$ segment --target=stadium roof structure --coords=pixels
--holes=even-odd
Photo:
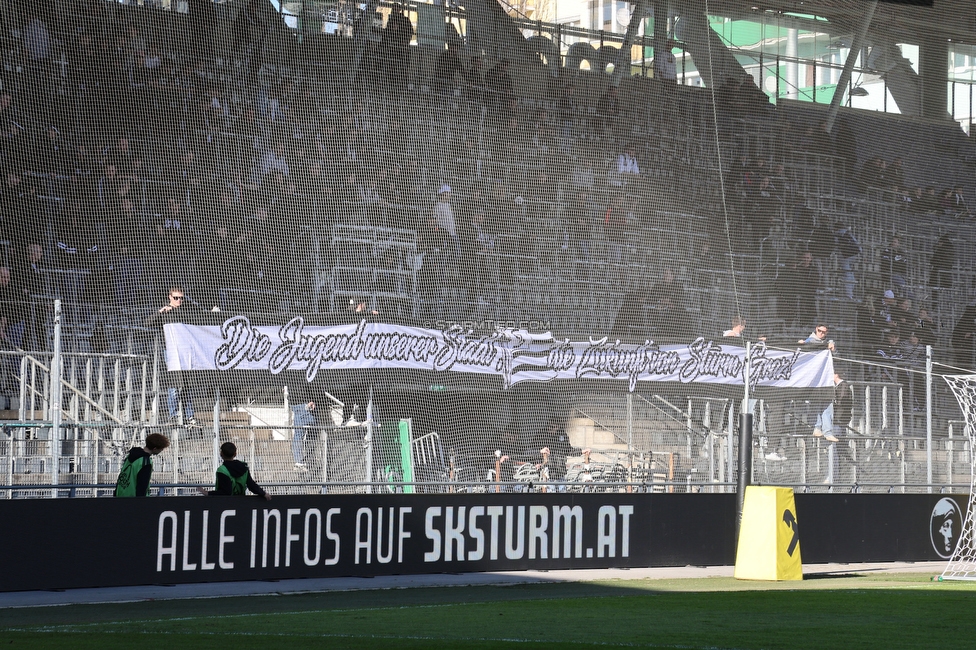
[[[923,35],[967,42],[976,42],[976,3],[971,0],[882,0],[878,2],[870,32],[883,33],[901,40],[914,40]],[[866,0],[766,0],[753,2],[738,0],[709,0],[709,13],[743,19],[755,18],[758,13],[773,12],[792,16],[799,20],[821,18],[845,31],[853,31],[860,23],[870,2]]]

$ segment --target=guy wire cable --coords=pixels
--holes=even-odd
[[[724,168],[722,161],[721,143],[715,95],[714,71],[712,55],[711,40],[708,33],[710,27],[708,23],[709,7],[709,0],[705,0],[704,6],[705,22],[705,31],[702,35],[706,42],[709,64],[709,91],[711,98],[719,182],[726,238],[728,248],[732,285],[737,317],[742,315],[736,276],[735,257],[731,237],[731,230],[724,178]]]

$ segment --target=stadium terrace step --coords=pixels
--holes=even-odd
[[[219,411],[219,421],[222,425],[226,424],[231,425],[250,425],[252,419],[249,413],[242,411]],[[213,424],[213,414],[211,410],[206,412],[196,412],[195,417],[200,424]]]
[[[604,448],[612,445],[618,442],[614,434],[601,427],[597,427],[592,419],[586,418],[573,418],[568,421],[566,429],[572,445],[580,448],[593,447],[599,447]]]
[[[18,410],[8,409],[0,410],[0,421],[20,421],[20,415]],[[28,420],[42,420],[44,417],[44,412],[40,410],[28,411],[25,415]]]

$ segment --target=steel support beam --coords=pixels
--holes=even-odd
[[[877,4],[877,0],[873,0],[868,6],[861,24],[853,39],[850,50],[830,104],[826,121],[826,131],[831,133],[840,105],[843,100],[851,79],[854,65],[864,44],[866,34],[873,18]]]
[[[638,29],[642,21],[646,15],[646,0],[637,0],[632,14],[622,43],[617,56],[612,77],[612,86],[618,87],[623,76],[624,70],[629,70],[631,63],[630,51]]]

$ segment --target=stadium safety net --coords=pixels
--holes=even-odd
[[[127,452],[154,432],[172,442],[156,462],[153,484],[169,495],[212,483],[220,443],[233,441],[255,477],[273,493],[588,490],[686,492],[735,490],[739,412],[754,413],[754,481],[820,490],[906,491],[968,485],[971,460],[957,403],[938,376],[973,370],[973,147],[969,137],[976,52],[965,24],[970,1],[919,6],[846,0],[794,3],[534,0],[445,3],[242,0],[3,2],[0,35],[0,153],[2,161],[0,268],[0,468],[4,497],[108,495]]]

